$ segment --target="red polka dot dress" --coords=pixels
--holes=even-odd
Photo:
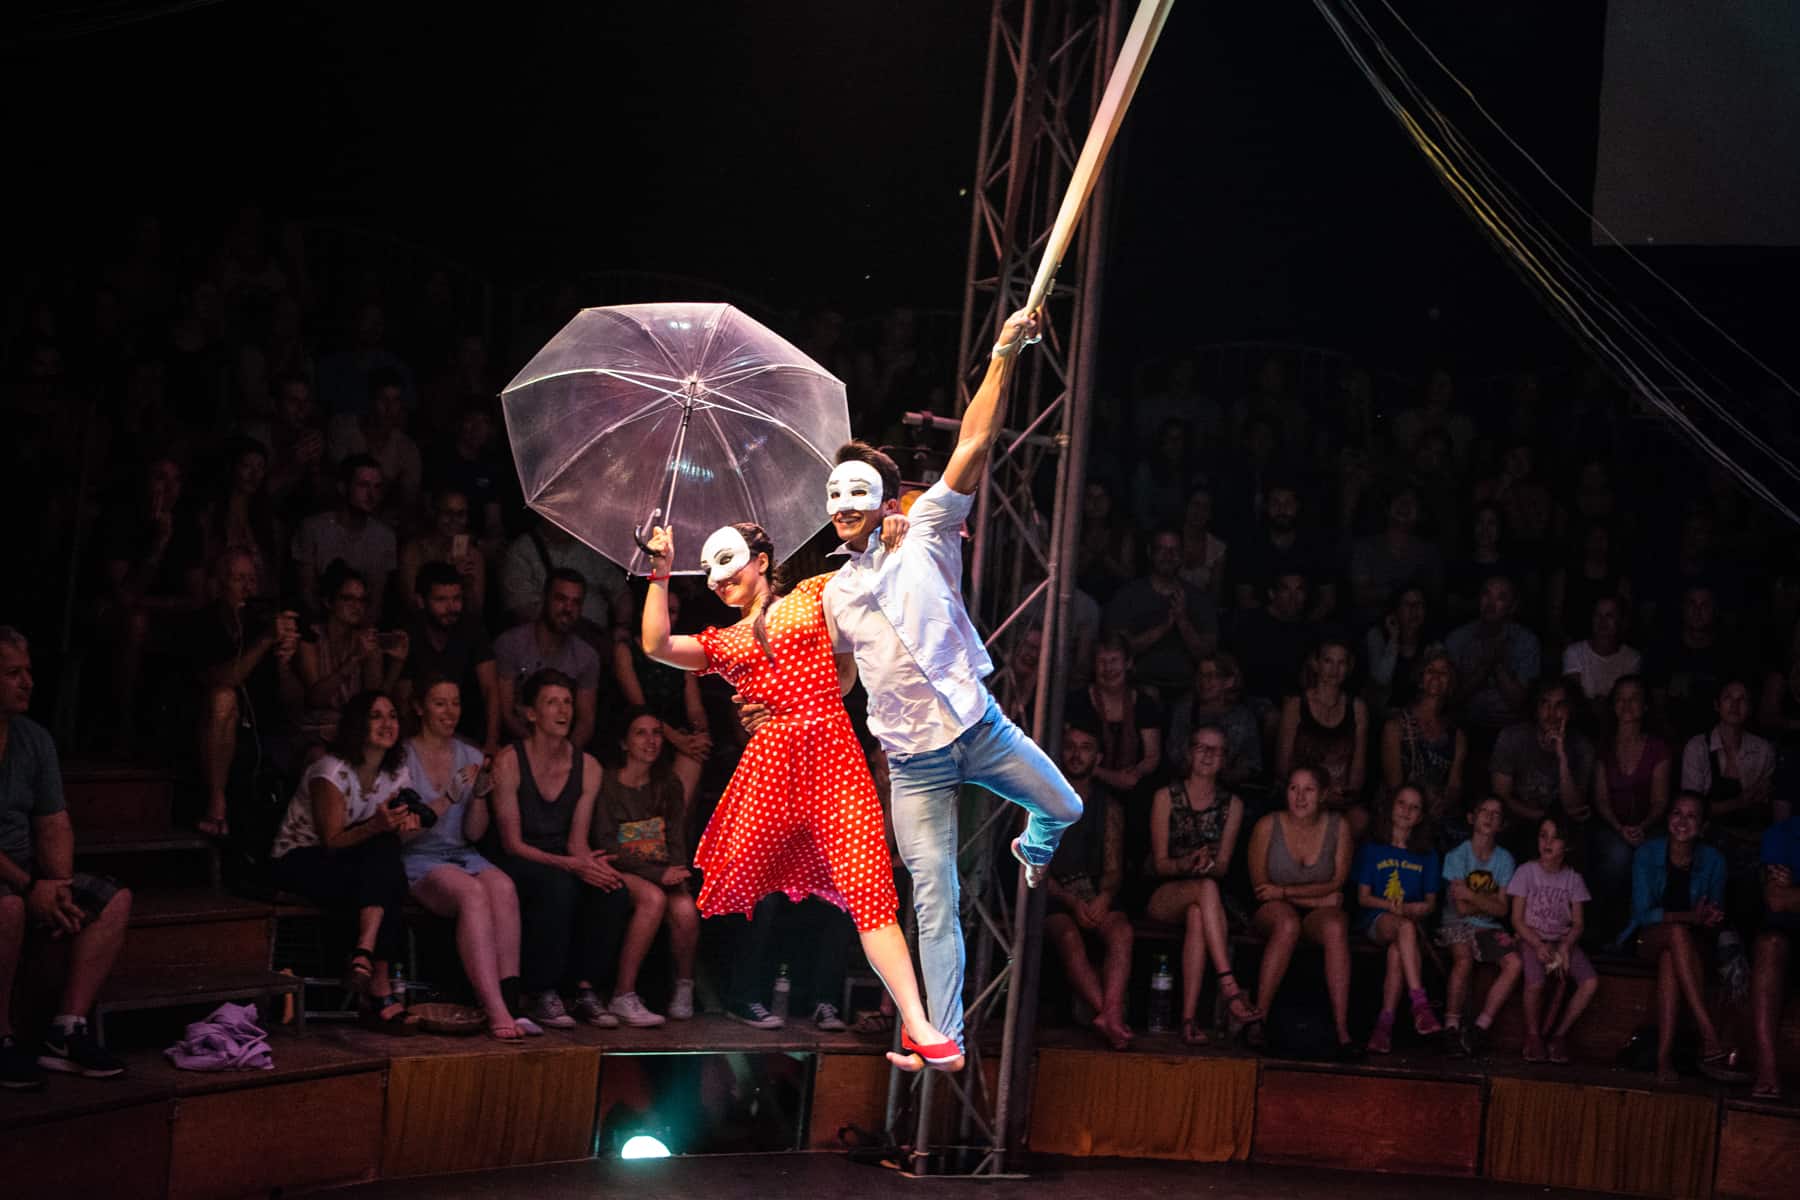
[[[842,700],[822,605],[822,591],[829,574],[804,581],[766,610],[767,654],[748,623],[698,634],[708,660],[707,671],[721,676],[747,699],[768,706],[771,716],[750,739],[729,784],[698,845],[694,864],[704,873],[698,906],[703,915],[750,913],[761,898],[778,890],[796,901],[815,894],[848,911],[860,932],[894,922],[897,902],[879,798]]]

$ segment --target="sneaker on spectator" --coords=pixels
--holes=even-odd
[[[553,989],[540,993],[529,1006],[527,1018],[542,1026],[552,1028],[572,1028],[576,1023],[576,1019],[568,1014],[559,993]]]
[[[609,1011],[593,990],[584,988],[578,992],[574,1004],[574,1015],[589,1025],[601,1028],[616,1028],[620,1025],[619,1018]]]
[[[1428,1002],[1414,1006],[1412,1013],[1415,1030],[1420,1036],[1430,1036],[1442,1032],[1442,1026]]]
[[[35,1056],[19,1044],[13,1036],[8,1035],[0,1039],[0,1088],[12,1090],[37,1090],[45,1086],[45,1075]]]
[[[728,1018],[756,1029],[771,1030],[783,1028],[785,1024],[784,1019],[775,1015],[760,1002],[728,1004],[725,1014]]]
[[[125,1071],[124,1063],[99,1045],[88,1031],[86,1023],[79,1020],[67,1033],[53,1024],[46,1033],[36,1063],[45,1070],[76,1074],[89,1078],[105,1078],[116,1077]]]
[[[676,1020],[688,1020],[694,1016],[694,980],[688,979],[676,981],[673,997],[669,1003],[667,1017]]]
[[[1392,1047],[1392,1022],[1378,1022],[1370,1034],[1366,1046],[1368,1053],[1384,1055],[1391,1053]]]
[[[835,1006],[827,1002],[821,1002],[814,1008],[813,1021],[818,1031],[834,1033],[847,1031],[848,1027]]]
[[[652,1012],[644,1005],[637,993],[629,992],[615,995],[609,1006],[610,1012],[625,1024],[632,1027],[643,1028],[659,1026],[665,1023],[667,1018]]]

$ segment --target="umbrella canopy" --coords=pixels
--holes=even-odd
[[[834,451],[850,437],[845,385],[783,338],[728,304],[662,303],[585,309],[541,349],[501,393],[514,458],[527,505],[627,570],[641,573],[647,565],[634,536],[659,509],[656,523],[674,526],[678,573],[699,574],[700,548],[708,534],[728,523],[753,520],[767,531],[781,557],[792,553],[826,523],[824,493]]]

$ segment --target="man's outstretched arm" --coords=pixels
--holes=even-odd
[[[943,478],[948,487],[966,496],[976,490],[987,467],[993,445],[1004,425],[1006,403],[1017,356],[1027,342],[1037,338],[1037,320],[1022,313],[1014,313],[1006,322],[983,381],[963,414],[958,443],[946,467]]]

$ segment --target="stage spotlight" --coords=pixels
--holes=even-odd
[[[671,1153],[664,1143],[655,1137],[643,1133],[629,1138],[621,1148],[620,1157],[626,1160],[667,1158]]]

